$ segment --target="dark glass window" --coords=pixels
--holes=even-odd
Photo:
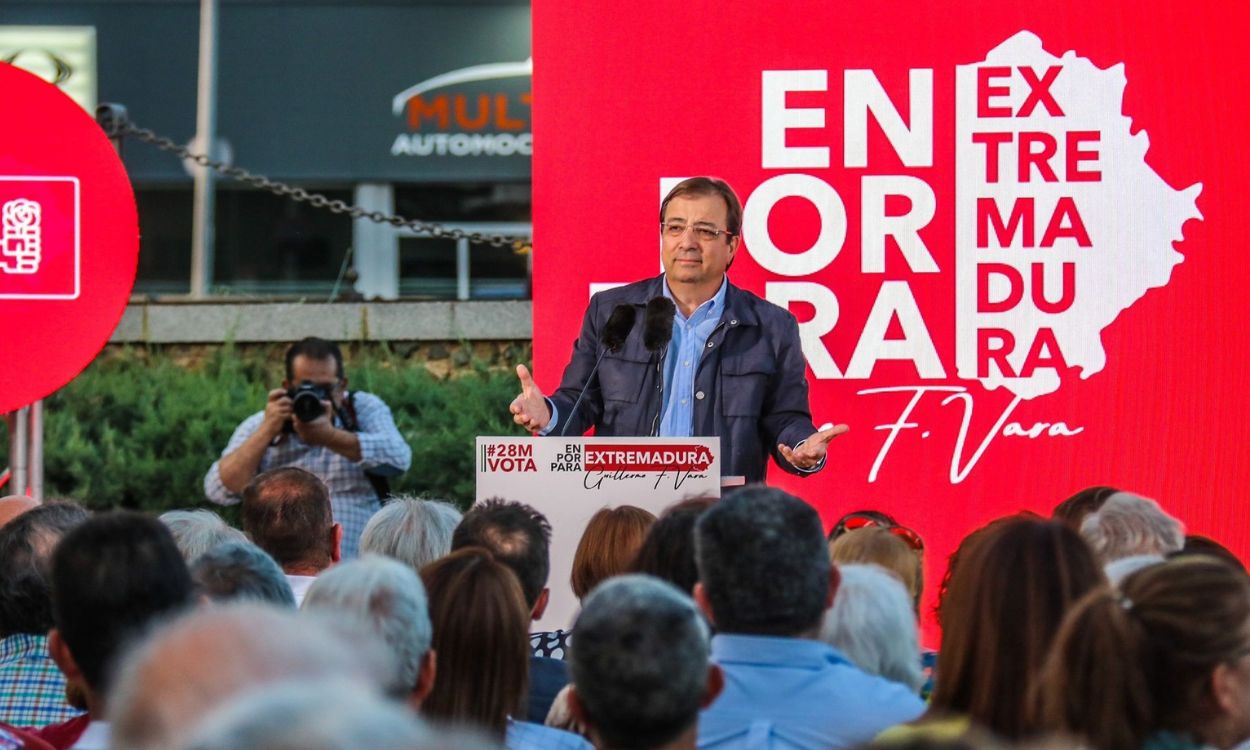
[[[223,188],[216,192],[213,293],[236,292],[269,295],[329,295],[337,280],[353,238],[350,218],[261,191]],[[186,293],[189,289],[192,221],[192,190],[188,185],[169,188],[141,188],[136,191],[141,233],[139,271],[135,291],[143,294]],[[350,188],[316,188],[330,199],[353,200]],[[340,286],[350,289],[350,282],[344,281]]]

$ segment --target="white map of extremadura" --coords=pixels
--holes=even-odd
[[[1146,131],[1131,133],[1131,119],[1121,111],[1126,81],[1123,63],[1102,69],[1071,51],[1058,58],[1044,50],[1038,36],[1023,30],[989,52],[985,61],[956,68],[956,360],[960,378],[980,380],[988,389],[1003,387],[1025,399],[1052,393],[1060,387],[1059,367],[1079,367],[1082,379],[1101,371],[1107,361],[1100,334],[1122,312],[1154,288],[1166,285],[1183,256],[1173,248],[1187,219],[1202,219],[1196,205],[1201,183],[1176,191],[1144,161],[1150,143]]]

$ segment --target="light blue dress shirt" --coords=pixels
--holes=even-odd
[[[725,278],[714,297],[703,303],[687,319],[678,308],[674,316],[672,338],[667,349],[663,377],[663,407],[659,435],[663,437],[690,437],[693,431],[694,386],[695,374],[708,339],[717,327],[723,314],[728,285]],[[665,297],[674,299],[666,278],[661,288]]]
[[[505,742],[505,750],[594,750],[593,746],[579,735],[534,723],[510,720],[507,726]]]
[[[916,719],[925,712],[925,704],[904,686],[861,671],[830,645],[809,639],[720,634],[712,639],[711,660],[720,666],[725,676],[725,690],[700,716],[698,743],[699,750],[829,750],[865,743],[889,727]]]

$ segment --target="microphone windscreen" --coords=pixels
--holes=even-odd
[[[605,325],[603,336],[603,342],[607,349],[612,352],[618,351],[624,343],[632,329],[636,320],[637,312],[636,308],[630,304],[620,304],[615,307]]]
[[[668,344],[672,336],[672,327],[675,314],[675,306],[672,300],[667,297],[660,295],[648,301],[645,313],[644,344],[647,350],[654,351],[661,349]]]

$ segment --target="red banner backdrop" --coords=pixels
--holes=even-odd
[[[1140,3],[1019,3],[605,2],[577,6],[534,2],[535,372],[544,389],[557,385],[592,286],[633,281],[659,272],[657,201],[674,178],[713,173],[733,184],[746,204],[743,241],[730,280],[793,311],[801,324],[815,422],[850,423],[822,473],[803,481],[773,470],[769,480],[813,502],[828,522],[855,508],[885,509],[921,533],[927,543],[930,592],[959,538],[988,519],[1025,508],[1047,515],[1056,503],[1083,486],[1109,484],[1156,498],[1195,533],[1210,534],[1245,557],[1250,548],[1245,491],[1249,485],[1246,333],[1247,158],[1244,31],[1250,24],[1250,5],[1188,3],[1144,10]]]

